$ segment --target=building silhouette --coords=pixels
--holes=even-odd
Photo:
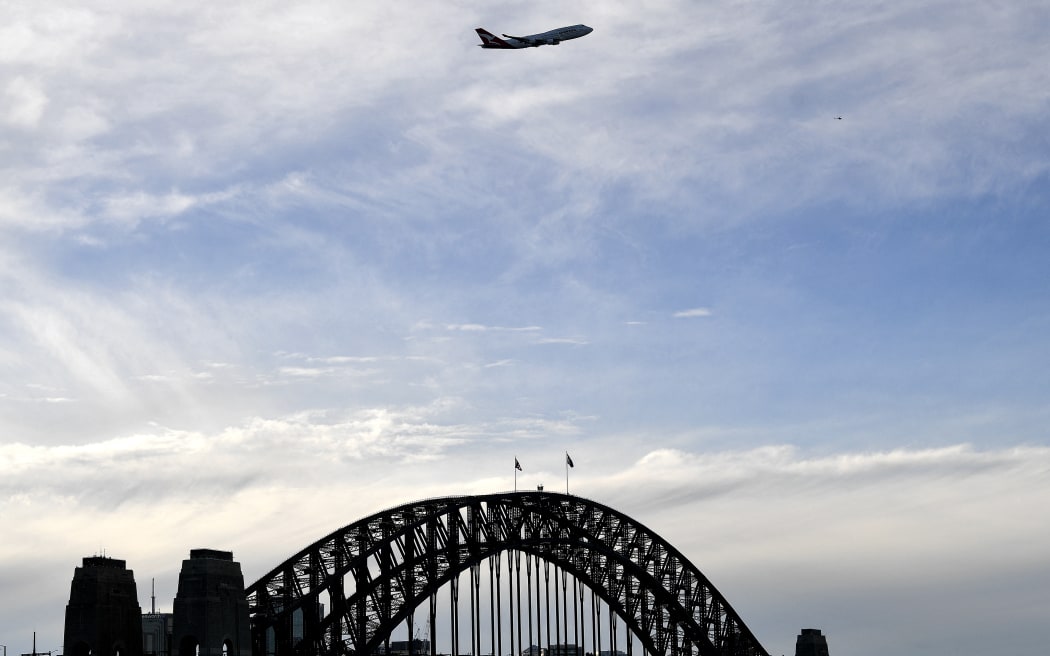
[[[828,656],[828,649],[826,637],[822,635],[820,630],[816,629],[802,629],[796,640],[795,656]]]
[[[171,645],[173,630],[173,613],[159,613],[155,612],[142,614],[142,630],[143,656],[171,656],[172,649]]]
[[[84,557],[82,567],[75,568],[65,620],[64,656],[253,656],[253,639],[249,615],[249,606],[240,565],[229,551],[195,548],[183,562],[172,613],[157,613],[155,594],[152,611],[143,615],[138,602],[134,573],[126,567],[126,561],[101,556]],[[310,645],[304,643],[308,618],[324,617],[324,605],[314,599],[315,606],[294,608],[280,631],[268,630],[260,639],[256,656],[291,650],[305,654]],[[827,640],[818,629],[802,629],[796,641],[796,656],[828,656]],[[387,641],[373,653],[388,655],[429,653],[432,646],[428,640],[415,639],[410,641]],[[533,644],[520,652],[522,656],[582,656],[584,650],[576,644],[552,644],[545,649]],[[599,656],[626,656],[623,652],[602,651]],[[281,649],[276,649],[276,639],[281,639]]]
[[[410,655],[419,656],[428,656],[431,652],[430,645],[430,641],[426,639],[415,638],[410,641],[389,641],[389,647],[381,645],[377,653],[389,656],[406,656]]]
[[[190,551],[190,559],[183,561],[173,611],[174,619],[172,648],[175,656],[251,656],[251,637],[248,608],[240,564],[234,561],[232,552],[204,549],[195,549]]]
[[[142,656],[142,618],[133,571],[127,569],[124,560],[96,556],[84,558],[82,567],[75,568],[69,603],[66,608],[64,632],[64,654],[71,656]]]

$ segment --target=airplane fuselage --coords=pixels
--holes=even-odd
[[[476,31],[482,40],[480,47],[495,49],[516,49],[546,45],[557,45],[563,41],[584,36],[592,32],[593,28],[581,24],[559,28],[542,33],[525,36],[512,36],[504,33],[502,38],[497,37],[482,28],[477,28]]]

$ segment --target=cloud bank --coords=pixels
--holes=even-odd
[[[983,452],[967,446],[808,456],[788,445],[717,453],[656,449],[625,467],[591,466],[600,443],[576,447],[571,491],[619,508],[666,538],[707,574],[772,651],[788,649],[799,624],[820,623],[843,652],[885,648],[904,637],[919,654],[993,640],[977,619],[988,614],[1007,618],[1012,609],[994,607],[993,591],[1004,586],[1031,604],[1023,616],[1039,616],[1039,591],[1048,583],[1042,546],[1050,536],[1036,509],[1050,492],[1050,449],[1033,446]],[[296,418],[254,424],[207,437],[159,432],[87,447],[0,446],[5,483],[1,508],[10,538],[2,549],[4,562],[26,562],[26,544],[36,545],[31,568],[53,570],[44,578],[57,586],[44,628],[58,629],[63,591],[79,558],[103,549],[128,561],[141,580],[157,575],[159,590],[173,594],[178,565],[189,549],[205,545],[234,549],[251,581],[329,531],[382,508],[431,496],[488,492],[510,488],[511,468],[487,453],[473,458],[482,427],[438,426],[409,415],[393,417],[380,413],[335,424]],[[548,430],[520,453],[522,487],[561,477]],[[35,584],[5,566],[6,617],[26,614],[17,600]],[[870,625],[904,623],[909,616],[927,617],[926,631],[873,633]],[[972,630],[959,632],[945,618],[973,620]],[[936,645],[923,644],[930,634],[938,636]]]

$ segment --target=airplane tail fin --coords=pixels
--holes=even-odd
[[[476,28],[476,32],[483,42],[479,46],[483,48],[509,49],[513,49],[514,47],[502,39],[489,32],[483,28]]]

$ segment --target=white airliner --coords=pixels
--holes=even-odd
[[[558,28],[542,33],[519,37],[503,34],[504,39],[499,38],[482,28],[475,28],[482,42],[479,46],[483,48],[502,49],[515,49],[545,45],[557,45],[562,41],[581,37],[591,33],[594,29],[583,24]]]

